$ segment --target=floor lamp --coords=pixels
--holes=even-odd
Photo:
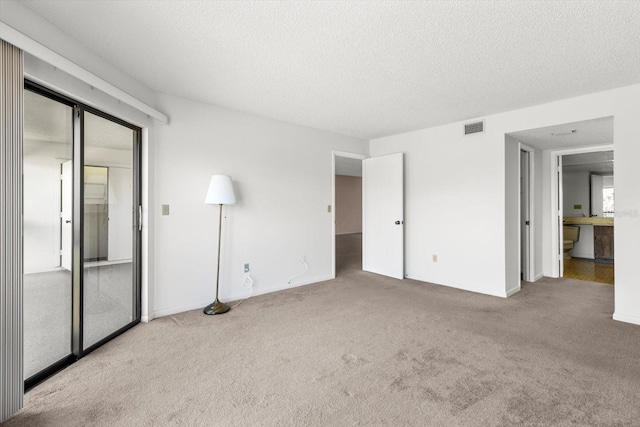
[[[203,309],[203,312],[208,315],[212,315],[226,313],[231,308],[219,301],[218,297],[220,270],[221,227],[222,225],[222,209],[224,204],[236,204],[236,199],[231,178],[225,175],[212,175],[204,204],[219,204],[219,218],[218,241],[216,292],[215,301]]]

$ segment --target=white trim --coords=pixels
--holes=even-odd
[[[614,144],[605,144],[607,145],[590,146],[552,150],[549,151],[550,171],[550,185],[551,209],[546,214],[552,218],[551,225],[551,254],[552,260],[551,277],[557,278],[562,277],[561,262],[563,265],[562,250],[560,243],[562,230],[558,228],[557,214],[561,219],[563,216],[563,206],[558,204],[559,197],[562,198],[562,190],[559,179],[562,174],[562,162],[559,166],[559,172],[557,169],[558,159],[565,155],[587,153],[605,151],[614,151]],[[561,174],[559,178],[558,172]]]
[[[517,293],[521,290],[521,288],[520,286],[516,286],[516,287],[510,289],[506,291],[506,296],[507,298]]]
[[[345,232],[335,233],[335,235],[341,235],[358,234],[362,234],[362,231],[355,231],[351,232]]]
[[[634,315],[624,314],[616,312],[614,312],[612,319],[621,322],[629,323],[637,325],[640,325],[640,316]]]
[[[370,156],[362,154],[333,150],[334,157],[342,157],[363,160],[370,157]]]
[[[143,211],[141,239],[141,258],[140,262],[141,272],[141,321],[146,322],[153,320],[154,316],[153,309],[154,300],[153,283],[154,258],[153,257],[154,216],[152,207],[153,206],[153,153],[154,145],[150,143],[150,131],[148,127],[143,127],[141,137],[141,153],[140,166],[142,170],[141,176],[140,201]]]
[[[472,285],[460,284],[461,283],[449,282],[445,283],[422,279],[405,273],[405,278],[428,284],[446,287],[485,295],[490,296],[502,298],[506,298],[520,291],[520,286],[517,286],[508,290],[495,292],[495,291],[489,290]]]
[[[544,275],[542,272],[537,275],[535,275],[534,279],[534,283],[535,282],[543,278],[544,276]]]
[[[38,42],[10,26],[0,21],[0,38],[30,54],[42,60],[99,90],[131,106],[164,124],[167,124],[169,120],[167,116],[159,111],[120,89]]]
[[[185,306],[175,307],[154,311],[153,315],[153,319],[154,319],[184,312],[194,310],[199,308],[202,309],[211,303],[211,301],[201,302],[203,303],[190,304]]]
[[[340,157],[363,160],[370,157],[369,155],[333,150],[331,160],[332,162],[331,189],[332,194],[331,199],[331,219],[332,223],[331,230],[331,277],[329,278],[334,279],[336,276],[336,259],[335,237],[336,233],[335,226],[335,175],[336,177],[335,168],[335,161],[336,157]]]
[[[286,284],[278,287],[255,291],[251,294],[235,294],[225,297],[223,301],[232,302],[250,298],[251,297],[268,294],[285,290],[332,280],[333,278],[329,276],[323,276],[306,281],[293,285]],[[154,312],[152,319],[198,309],[202,309],[212,302],[208,300],[200,303],[177,307],[159,310]]]

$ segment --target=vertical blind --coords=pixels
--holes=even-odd
[[[22,230],[22,174],[23,156],[22,151],[23,129],[23,54],[21,50],[1,39],[0,62],[0,247],[0,422],[5,421],[22,407],[24,390],[23,373],[23,281],[22,277],[23,265]]]

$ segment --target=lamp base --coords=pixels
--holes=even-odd
[[[221,302],[216,298],[214,302],[203,309],[204,314],[208,315],[212,315],[221,314],[228,312],[230,309],[230,307]]]

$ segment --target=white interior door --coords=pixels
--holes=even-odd
[[[400,279],[404,278],[404,200],[403,177],[403,153],[397,153],[363,160],[363,270]]]
[[[67,161],[62,163],[61,184],[61,266],[71,272],[72,266],[72,247],[73,243],[72,236],[72,196],[73,192],[72,181],[72,169],[73,171],[72,161]]]

